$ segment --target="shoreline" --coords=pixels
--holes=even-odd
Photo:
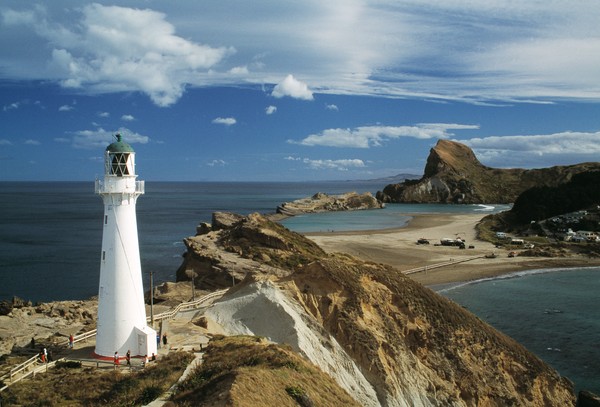
[[[367,261],[389,265],[402,272],[419,268],[432,267],[420,272],[412,272],[408,277],[428,287],[469,282],[487,278],[492,278],[526,270],[589,267],[600,266],[600,258],[592,258],[579,255],[571,255],[567,257],[526,257],[522,256],[508,257],[508,249],[496,248],[493,244],[477,239],[475,227],[483,216],[479,214],[413,214],[405,227],[390,229],[358,231],[305,233],[304,236],[312,240],[327,252],[337,252],[346,253]],[[460,249],[448,246],[437,246],[433,244],[444,238],[460,237],[466,240],[467,246],[474,245],[473,249]],[[428,238],[432,244],[416,244],[418,238]],[[485,258],[485,256],[495,252],[497,258]],[[442,263],[447,264],[437,268]]]

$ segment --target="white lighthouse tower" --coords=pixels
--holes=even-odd
[[[113,358],[116,352],[122,357],[129,350],[132,355],[148,356],[157,352],[156,331],[147,326],[138,239],[136,212],[136,200],[144,191],[144,181],[137,181],[135,170],[135,153],[130,145],[122,141],[121,134],[116,134],[116,140],[106,148],[104,156],[104,180],[96,180],[95,191],[102,197],[104,205],[103,231],[98,304],[97,329],[95,355],[101,358]]]

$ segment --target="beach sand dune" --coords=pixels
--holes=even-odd
[[[600,264],[599,260],[576,256],[560,258],[545,258],[520,256],[509,258],[507,250],[477,239],[475,227],[483,216],[479,214],[424,214],[414,216],[406,227],[395,229],[364,231],[308,233],[304,235],[314,241],[327,252],[337,252],[346,253],[368,261],[387,264],[404,273],[418,268],[428,267],[420,272],[409,273],[410,277],[428,286],[481,279],[523,270],[543,268],[589,266]],[[454,246],[444,246],[436,245],[442,238],[463,238],[467,245],[475,248],[460,249]],[[429,239],[430,244],[416,244],[419,238]],[[485,256],[493,253],[497,254],[497,258],[486,258]],[[440,264],[447,264],[442,267],[435,267]]]

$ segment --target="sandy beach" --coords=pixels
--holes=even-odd
[[[395,229],[349,232],[306,233],[307,237],[314,241],[326,251],[347,253],[367,261],[387,264],[405,273],[415,280],[429,286],[487,278],[518,271],[545,268],[590,266],[600,265],[600,260],[578,256],[555,258],[528,257],[520,256],[509,258],[507,250],[495,247],[490,243],[477,240],[475,227],[482,217],[481,214],[425,214],[414,216],[406,227]],[[463,238],[468,246],[475,246],[463,250],[453,246],[438,246],[441,238]],[[416,244],[418,238],[427,238],[431,244]],[[497,254],[497,258],[486,258],[485,256],[493,253]]]

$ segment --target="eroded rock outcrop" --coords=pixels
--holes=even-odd
[[[503,169],[487,167],[480,163],[471,149],[463,144],[448,140],[439,140],[435,147],[431,149],[422,178],[418,180],[409,180],[399,184],[390,184],[376,194],[377,199],[383,202],[414,203],[461,203],[472,204],[495,203],[512,203],[523,191],[536,186],[555,186],[569,181],[574,174],[600,168],[600,163],[584,163],[575,165],[536,169]]]
[[[212,288],[218,280],[212,275],[227,262],[236,263],[241,282],[209,312],[210,316],[233,333],[253,334],[285,342],[329,374],[362,405],[403,406],[572,406],[576,402],[571,383],[512,339],[500,333],[459,306],[427,289],[388,266],[364,262],[347,255],[327,254],[309,240],[255,213],[228,228],[190,238],[183,268],[194,269],[193,258],[200,257],[218,267],[197,269],[198,281],[207,273]]]
[[[354,192],[338,195],[328,195],[324,193],[318,193],[310,197],[284,203],[277,207],[277,213],[287,216],[293,216],[305,213],[313,213],[333,211],[366,210],[364,209],[379,209],[383,207],[382,203],[372,196],[370,192],[359,194]]]
[[[9,354],[13,351],[17,351],[21,348],[29,348],[31,339],[35,338],[36,343],[48,346],[66,341],[70,334],[75,334],[95,328],[97,309],[97,300],[88,300],[86,301],[58,301],[33,305],[25,303],[14,307],[5,315],[0,315],[0,355]]]

